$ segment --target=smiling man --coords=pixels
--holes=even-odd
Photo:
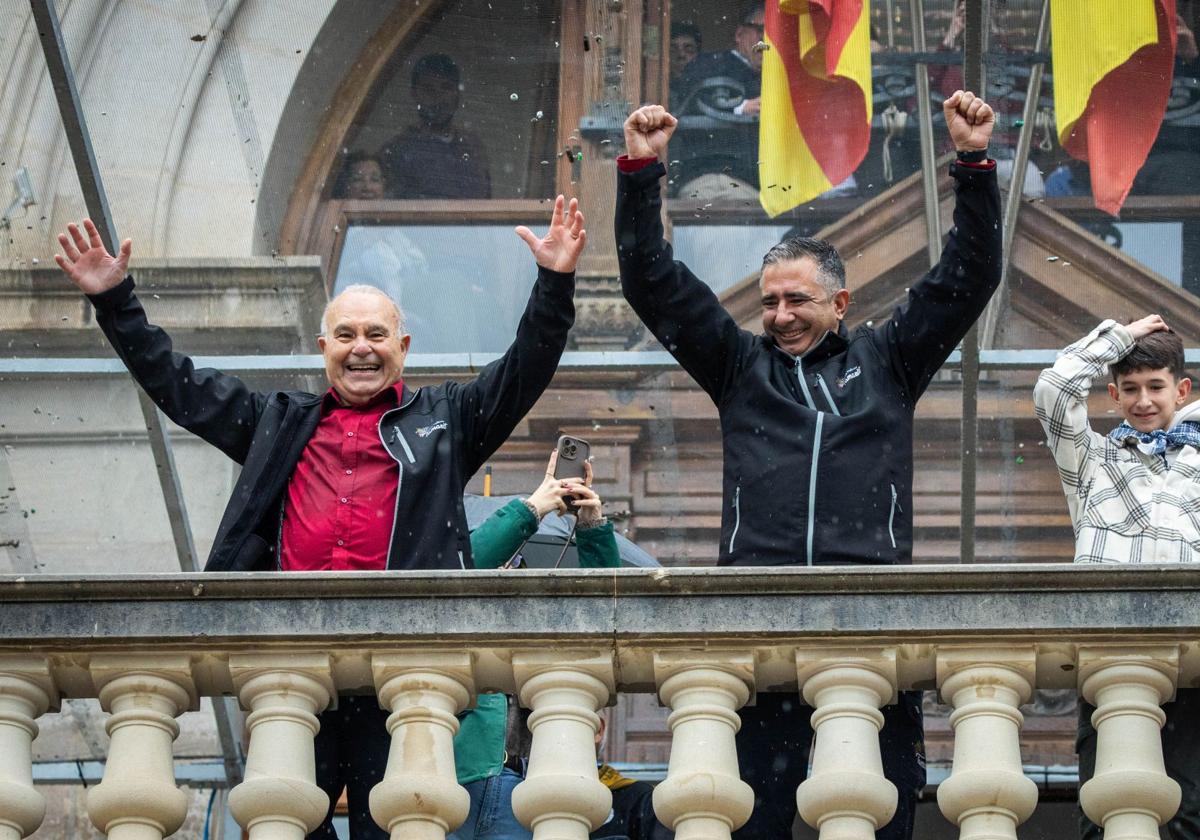
[[[724,465],[720,565],[822,565],[910,563],[912,544],[912,441],[914,406],[938,369],[983,310],[999,282],[1001,266],[1000,206],[994,164],[985,154],[994,124],[992,109],[970,92],[957,91],[943,104],[946,121],[959,154],[950,171],[956,185],[955,222],[938,265],[910,288],[907,298],[883,324],[848,330],[844,322],[851,302],[841,258],[830,243],[808,238],[788,238],[766,253],[761,274],[762,334],[741,330],[710,289],[674,257],[662,234],[660,180],[666,171],[660,160],[677,123],[661,106],[640,107],[624,123],[627,155],[619,159],[616,231],[623,294],[656,337],[715,402],[721,418]],[[810,731],[806,710],[793,695],[758,693],[756,706],[743,709],[738,741],[743,777],[757,792],[754,812],[736,839],[770,840],[790,836],[797,784],[805,777]],[[882,838],[911,837],[914,802],[923,780],[920,692],[902,692],[901,703],[884,708],[883,769],[901,792],[895,818],[877,835]]]
[[[197,369],[190,358],[174,351],[169,335],[149,322],[126,271],[132,251],[127,239],[115,256],[107,253],[90,219],[60,235],[59,266],[96,307],[97,322],[139,385],[172,420],[223,451],[243,466],[214,540],[205,571],[357,571],[472,568],[462,492],[466,483],[501,444],[550,383],[573,322],[574,269],[587,238],[574,198],[567,209],[559,195],[548,232],[541,240],[525,227],[516,228],[538,263],[538,277],[510,348],[472,381],[411,388],[402,379],[409,346],[401,311],[389,297],[371,286],[350,286],[326,306],[319,342],[330,387],[324,394],[252,391],[239,379],[212,369]],[[335,803],[344,785],[348,786],[353,840],[386,840],[388,833],[373,823],[368,811],[368,794],[385,770],[389,741],[385,727],[387,714],[373,697],[342,697],[336,710],[323,711],[316,743],[317,781]],[[335,839],[330,814],[309,838]]]

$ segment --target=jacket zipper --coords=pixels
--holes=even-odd
[[[814,434],[812,462],[810,472],[810,479],[808,500],[809,504],[807,528],[807,566],[813,566],[813,557],[816,497],[819,458],[822,430],[825,413],[818,410]]]
[[[898,501],[898,492],[894,484],[890,484],[891,494],[891,505],[889,513],[888,528],[889,534],[891,541],[892,548],[896,548],[897,546],[893,528],[894,522],[894,515],[897,510],[901,510]]]
[[[806,381],[802,365],[802,361],[800,357],[796,357],[795,364],[795,371],[807,405],[811,410],[816,410],[810,391]]]
[[[816,380],[828,403],[832,411],[835,416],[840,416],[840,412],[834,402],[831,394],[821,374],[816,374]]]
[[[403,463],[390,452],[384,439],[384,423],[388,416],[395,412],[400,412],[414,401],[419,391],[414,391],[408,402],[384,413],[377,424],[377,430],[381,443],[387,453],[397,462],[398,472],[396,490],[396,498],[393,516],[393,523],[389,538],[387,553],[385,557],[385,571],[390,567],[391,552],[397,527],[404,471]],[[410,463],[415,463],[411,451],[405,441],[403,446]],[[395,431],[397,436],[402,440],[397,427]]]
[[[740,484],[735,489],[733,500],[733,507],[735,515],[735,523],[730,538],[728,552],[733,553],[735,541],[740,525]]]
[[[399,427],[394,427],[394,439],[400,443],[410,464],[415,464],[415,458],[411,449],[406,439],[401,432]]]

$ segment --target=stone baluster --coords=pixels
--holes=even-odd
[[[456,715],[472,701],[474,684],[471,654],[464,651],[443,653],[383,654],[372,657],[374,681],[381,705],[392,711],[386,722],[391,742],[385,777],[370,792],[370,810],[376,822],[388,830],[392,840],[442,840],[465,821],[470,805],[468,792],[457,783],[452,740],[460,727]]]
[[[185,654],[105,654],[91,657],[90,669],[102,709],[112,713],[104,725],[111,741],[101,783],[87,792],[87,810],[92,823],[111,840],[160,840],[178,830],[187,815],[187,796],[175,785],[173,743],[180,730],[175,717],[185,711],[199,708],[189,657]]]
[[[41,825],[45,812],[44,797],[34,788],[32,773],[32,744],[39,731],[35,719],[57,704],[58,699],[46,658],[37,656],[1,656],[0,661],[0,840],[19,840],[30,835]]]
[[[1161,736],[1165,715],[1159,705],[1173,697],[1179,666],[1179,648],[1172,646],[1100,646],[1079,648],[1078,673],[1081,696],[1097,708],[1091,719],[1097,733],[1095,776],[1080,788],[1079,801],[1087,817],[1104,829],[1105,840],[1158,840],[1158,826],[1167,822],[1176,812],[1181,800],[1181,787],[1165,773]]]
[[[533,831],[534,840],[586,840],[590,831],[604,823],[611,809],[611,793],[598,779],[595,742],[600,720],[596,711],[608,703],[616,684],[611,652],[558,650],[551,652],[521,652],[513,655],[514,674],[521,704],[533,711],[528,721],[533,740],[526,778],[513,792],[513,810],[519,820]]]
[[[301,840],[324,820],[329,808],[328,796],[316,785],[314,738],[320,727],[316,714],[325,709],[335,692],[327,653],[280,653],[230,655],[229,668],[242,705],[251,712],[245,720],[249,735],[244,781],[231,790],[228,805],[237,822],[247,830],[250,840]]]
[[[895,701],[895,649],[802,649],[797,652],[797,674],[802,696],[814,710],[811,721],[816,736],[811,775],[798,787],[797,800],[800,815],[811,826],[819,830],[820,840],[873,840],[876,830],[889,822],[897,809],[897,788],[884,777],[878,736],[884,720],[879,707]]]
[[[740,777],[735,737],[741,723],[737,712],[748,700],[754,681],[754,660],[752,652],[709,653],[705,652],[658,653],[654,657],[655,676],[662,702],[673,710],[667,720],[673,736],[666,780],[655,788],[653,802],[659,820],[674,831],[676,840],[729,840],[732,831],[747,822],[754,806],[754,791]]]
[[[951,776],[938,787],[937,800],[943,814],[960,828],[960,840],[1017,840],[1016,827],[1028,819],[1037,804],[1037,785],[1023,774],[1019,738],[1023,717],[1018,707],[1029,700],[1035,679],[1035,653],[1032,647],[1008,648],[944,648],[937,652],[937,679],[942,698],[955,709],[948,719],[954,731],[954,752]]]

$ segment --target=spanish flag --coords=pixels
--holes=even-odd
[[[834,187],[852,174],[868,152],[872,112],[868,0],[766,0],[765,30],[768,48],[763,59],[759,162],[760,202],[769,215],[775,216]]]
[[[1056,117],[1060,143],[1071,156],[1089,163],[1095,207],[1116,216],[1158,133],[1171,88],[1176,40],[1176,0],[1051,0],[1053,79]]]

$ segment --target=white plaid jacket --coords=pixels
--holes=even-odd
[[[1200,451],[1190,445],[1182,447],[1169,469],[1162,456],[1142,454],[1135,446],[1124,446],[1092,430],[1088,421],[1087,395],[1093,379],[1106,374],[1108,366],[1128,353],[1134,342],[1125,328],[1110,319],[1061,352],[1053,367],[1041,372],[1034,391],[1035,411],[1046,433],[1048,446],[1056,461],[1070,511],[1076,539],[1075,563],[1154,563],[1189,562],[1200,558]],[[1199,402],[1182,409],[1175,420],[1194,419]]]

